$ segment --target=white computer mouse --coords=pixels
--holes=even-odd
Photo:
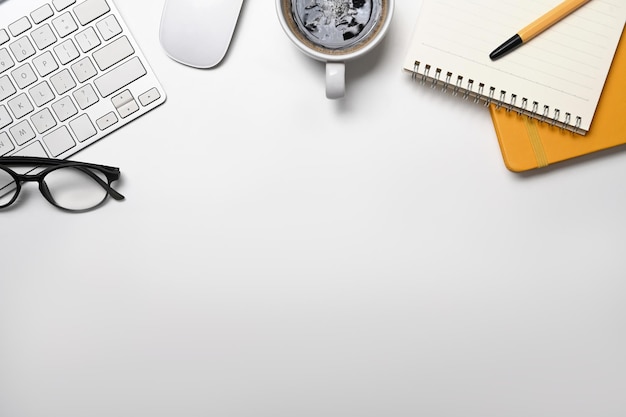
[[[198,68],[210,68],[220,63],[227,51],[232,38],[243,2],[243,0],[166,0],[162,16],[160,28],[160,41],[167,54],[173,59],[183,64]]]

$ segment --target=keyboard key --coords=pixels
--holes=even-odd
[[[84,110],[91,106],[99,101],[99,99],[91,84],[88,84],[73,92],[73,96],[80,108]]]
[[[62,126],[49,134],[44,136],[43,140],[46,145],[52,156],[57,157],[68,150],[75,146],[75,143],[69,131],[66,126]]]
[[[11,74],[16,83],[20,89],[24,89],[37,81],[37,78],[30,64],[27,63],[12,71]]]
[[[53,16],[54,12],[49,4],[44,4],[44,5],[40,7],[31,13],[31,17],[36,25],[37,24],[38,24]]]
[[[13,154],[15,156],[24,156],[43,157],[47,159],[48,155],[39,141],[35,141]]]
[[[54,112],[58,119],[62,122],[72,117],[78,113],[76,107],[70,97],[67,96],[51,105]]]
[[[122,28],[114,15],[110,15],[96,24],[98,30],[105,41],[108,41],[122,32]]]
[[[61,11],[68,7],[76,2],[76,0],[53,0],[53,4],[57,11]]]
[[[51,52],[47,51],[33,59],[33,63],[37,71],[41,77],[45,77],[58,69],[59,67]]]
[[[126,36],[122,36],[109,44],[93,53],[93,57],[101,71],[103,71],[111,67],[134,53],[135,51]]]
[[[22,18],[13,23],[8,26],[9,30],[14,37],[16,37],[20,35],[30,29],[32,26],[28,18],[26,17],[22,17]]]
[[[15,147],[11,141],[7,133],[3,132],[0,132],[0,156],[3,156],[15,149]]]
[[[9,41],[9,36],[5,29],[0,29],[0,45],[1,45]]]
[[[140,95],[138,98],[142,106],[147,106],[160,98],[161,96],[157,88],[153,88]]]
[[[0,129],[1,129],[7,126],[12,123],[12,119],[5,106],[1,105],[0,106]]]
[[[111,98],[112,103],[116,108],[121,118],[125,118],[139,110],[139,107],[129,90],[126,90],[121,93],[116,95]]]
[[[97,120],[96,123],[97,124],[99,129],[101,130],[105,130],[113,125],[118,122],[118,119],[116,115],[112,112],[111,112]]]
[[[50,80],[54,88],[58,95],[62,95],[76,87],[76,83],[67,69],[65,69],[60,72],[52,76]]]
[[[41,107],[46,104],[54,100],[55,96],[47,82],[44,81],[29,89],[29,93],[34,102],[37,107]]]
[[[78,26],[69,12],[67,12],[52,20],[52,24],[59,35],[59,37],[63,38],[74,32],[78,30]]]
[[[26,94],[23,93],[8,101],[8,105],[16,119],[20,119],[35,110],[31,103]]]
[[[8,76],[4,76],[0,77],[0,101],[2,101],[16,93],[16,90],[13,84]]]
[[[97,70],[92,63],[90,57],[86,57],[76,62],[76,63],[71,66],[73,72],[79,82],[82,83],[93,77],[97,74]]]
[[[94,83],[102,97],[106,97],[131,83],[136,80],[147,74],[146,70],[138,57],[134,57],[99,78],[95,79]]]
[[[131,115],[139,110],[139,106],[135,100],[133,98],[133,100],[120,107],[117,108],[118,113],[119,113],[121,118],[125,118]]]
[[[27,120],[24,120],[14,126],[10,130],[11,134],[15,140],[18,145],[23,145],[37,136]]]
[[[85,53],[86,53],[99,46],[101,42],[93,27],[90,27],[76,35],[75,39],[79,45],[80,49]]]
[[[69,123],[69,125],[79,142],[83,142],[88,139],[96,135],[97,131],[87,114],[83,114]]]
[[[83,26],[91,22],[110,11],[110,8],[105,0],[87,0],[82,3],[78,5],[73,9],[79,21]]]
[[[9,52],[5,49],[0,49],[0,74],[1,74],[10,68],[12,68],[15,64],[11,57],[10,58]]]
[[[52,30],[48,24],[45,24],[30,33],[35,43],[39,50],[43,50],[57,41],[57,39]]]
[[[36,52],[33,46],[28,37],[25,36],[14,42],[10,44],[10,48],[19,63],[34,55]]]
[[[124,91],[116,95],[111,98],[111,101],[114,106],[114,107],[118,108],[133,100],[135,100],[134,99],[130,90],[124,90]]]
[[[46,108],[31,116],[31,120],[37,130],[41,134],[46,132],[56,126],[57,124],[49,109]]]
[[[59,60],[62,65],[65,65],[70,62],[79,57],[80,55],[74,43],[71,39],[67,39],[67,40],[55,47],[53,49]]]

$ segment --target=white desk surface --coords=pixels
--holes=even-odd
[[[482,107],[417,86],[400,69],[421,1],[398,0],[390,34],[374,54],[348,65],[348,97],[339,103],[324,99],[322,65],[301,54],[282,32],[272,0],[246,1],[230,51],[220,67],[205,71],[183,67],[167,58],[159,46],[158,31],[162,2],[117,0],[118,5],[169,95],[166,104],[77,155],[73,159],[120,166],[123,178],[117,187],[128,199],[79,216],[54,210],[32,186],[19,208],[0,213],[0,415],[4,417],[205,417],[381,417],[551,417],[626,416],[626,153],[623,148],[528,175],[513,174],[505,169],[487,110]]]

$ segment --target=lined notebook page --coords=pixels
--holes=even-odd
[[[487,93],[492,86],[495,90],[495,98],[510,103],[513,94],[518,107],[524,97],[528,100],[528,110],[536,101],[539,114],[543,114],[544,106],[548,106],[551,118],[559,109],[560,121],[564,120],[566,112],[571,113],[572,125],[578,115],[581,119],[580,129],[588,131],[626,20],[626,0],[593,0],[521,47],[496,61],[490,61],[490,52],[529,23],[559,4],[563,0],[424,0],[417,24],[404,65],[405,70],[414,71],[416,59],[422,66],[431,65],[430,76],[437,67],[445,74],[451,72],[453,82],[462,75],[464,87],[469,79],[474,80],[473,91],[483,82]]]

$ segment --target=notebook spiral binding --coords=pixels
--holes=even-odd
[[[487,87],[484,83],[477,83],[473,79],[468,79],[464,87],[464,77],[460,75],[453,79],[454,75],[450,72],[445,72],[445,76],[442,80],[443,70],[439,68],[433,68],[429,64],[422,65],[421,61],[415,61],[412,73],[412,79],[423,85],[430,84],[430,89],[440,87],[442,92],[447,93],[450,89],[455,97],[462,93],[462,98],[466,100],[471,97],[475,103],[482,103],[486,107],[493,104],[499,109],[503,108],[507,111],[515,111],[521,116],[522,114],[540,121],[579,134],[582,120],[580,116],[573,117],[570,112],[566,112],[562,121],[561,119],[561,110],[555,108],[551,115],[550,106],[544,104],[541,109],[539,102],[533,101],[529,109],[529,99],[522,97],[518,106],[518,96],[510,93],[510,97],[507,101],[507,92],[502,89],[496,98],[497,90],[494,86]],[[421,74],[419,68],[423,68]],[[478,88],[474,90],[476,83]]]

